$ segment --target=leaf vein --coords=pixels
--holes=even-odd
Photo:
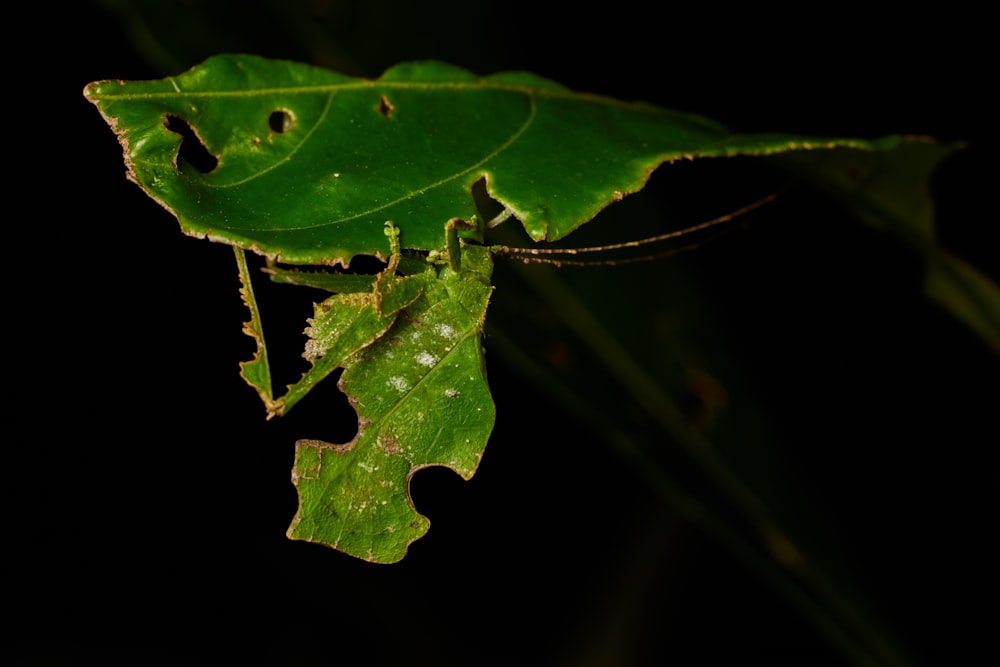
[[[243,224],[242,229],[249,231],[297,231],[330,227],[346,223],[378,212],[392,207],[452,182],[490,162],[516,142],[527,130],[533,123],[537,114],[537,105],[534,98],[529,97],[529,112],[523,124],[503,143],[475,163],[463,170],[441,179],[424,187],[413,190],[393,200],[379,206],[362,211],[350,216],[315,224],[299,226],[265,227],[255,227]]]
[[[312,137],[325,121],[331,109],[335,93],[330,93],[327,100],[327,103],[317,120],[309,131],[293,149],[284,157],[266,168],[256,173],[241,180],[222,184],[205,183],[206,187],[219,188],[217,189],[240,186],[254,180],[290,161],[299,151]]]

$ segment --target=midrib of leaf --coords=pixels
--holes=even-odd
[[[465,330],[459,338],[452,344],[450,349],[406,392],[393,402],[387,411],[376,418],[382,423],[389,421],[401,406],[411,400],[414,393],[430,379],[433,374],[437,370],[460,349],[461,345],[474,336],[478,336],[481,332],[474,326]],[[446,294],[443,298],[435,300],[438,301],[424,312],[428,313],[440,308],[440,302],[453,298],[450,294]],[[466,315],[470,315],[467,310],[463,309]],[[431,298],[426,295],[422,298]],[[473,321],[476,319],[470,317]]]
[[[655,115],[670,115],[680,117],[706,125],[715,125],[701,118],[667,110],[641,101],[625,101],[594,93],[578,92],[566,89],[525,86],[492,82],[487,79],[475,82],[427,82],[385,81],[378,79],[336,84],[322,84],[279,87],[255,88],[251,90],[214,90],[184,91],[171,80],[176,90],[159,92],[87,94],[91,101],[113,100],[130,101],[140,101],[181,97],[199,99],[224,98],[250,98],[280,94],[287,95],[331,93],[350,91],[393,90],[424,91],[489,91],[517,93],[530,97],[542,97],[597,104],[604,106],[643,111]]]

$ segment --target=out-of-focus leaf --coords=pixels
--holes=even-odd
[[[793,153],[776,157],[778,161],[804,174],[837,197],[861,220],[904,241],[923,257],[927,268],[925,289],[928,295],[981,337],[995,351],[1000,352],[1000,287],[981,271],[944,249],[935,237],[934,204],[929,187],[931,176],[943,160],[962,147],[956,144],[948,145],[918,138],[903,143],[893,150],[876,152],[835,150],[825,153],[821,159]]]

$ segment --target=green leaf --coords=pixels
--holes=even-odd
[[[473,183],[485,178],[489,194],[517,218],[535,241],[561,239],[610,204],[642,188],[653,170],[664,162],[688,158],[765,154],[818,147],[890,148],[901,141],[893,137],[875,141],[770,135],[738,135],[709,120],[656,107],[575,92],[528,73],[503,73],[482,77],[440,62],[408,63],[391,68],[376,80],[354,79],[311,66],[244,55],[217,56],[182,75],[149,82],[101,81],[84,90],[119,135],[131,178],[178,217],[184,232],[256,251],[291,264],[345,264],[357,254],[388,256],[381,225],[391,219],[402,229],[407,249],[439,250],[445,247],[443,224],[451,218],[470,219],[477,213],[470,192]],[[184,138],[185,150],[207,150],[219,163],[203,174],[179,157],[180,131],[186,123],[195,136]]]
[[[495,412],[486,379],[481,333],[489,296],[492,261],[484,248],[468,247],[463,254],[463,271],[456,273],[446,265],[403,280],[423,283],[419,297],[401,310],[392,327],[363,349],[344,359],[340,386],[359,411],[359,433],[347,444],[331,444],[309,439],[298,440],[292,478],[299,492],[300,507],[288,532],[289,537],[327,544],[365,560],[387,563],[401,560],[411,542],[425,534],[430,522],[415,510],[408,492],[410,475],[426,466],[446,466],[468,480],[476,470],[494,423]],[[357,317],[357,305],[336,296],[319,305],[309,331],[311,354],[326,355],[338,341],[343,322]]]
[[[361,558],[382,562],[397,561],[430,524],[414,507],[408,493],[408,478],[423,466],[446,465],[467,479],[474,473],[493,425],[494,409],[487,386],[480,337],[491,288],[492,259],[485,247],[473,186],[481,182],[503,211],[498,218],[515,217],[535,241],[561,239],[613,203],[642,188],[658,165],[679,159],[789,153],[798,159],[794,167],[829,186],[865,219],[911,237],[931,258],[932,291],[980,331],[991,332],[997,311],[994,286],[964,267],[931,254],[930,219],[903,207],[912,188],[921,188],[942,154],[902,137],[867,140],[780,135],[739,135],[707,119],[646,105],[575,92],[529,73],[508,72],[482,77],[435,61],[394,66],[376,80],[356,79],[306,65],[242,55],[217,56],[180,76],[145,82],[101,81],[84,89],[122,142],[129,177],[177,217],[184,232],[235,246],[251,318],[245,329],[259,343],[256,357],[242,366],[243,377],[261,396],[270,415],[283,414],[333,371],[344,368],[339,384],[358,411],[359,431],[354,441],[337,445],[305,438],[297,443],[293,476],[301,501],[288,535],[330,545]],[[273,396],[267,351],[242,249],[264,254],[274,280],[339,292],[316,306],[304,355],[312,367],[278,399]],[[885,152],[873,162],[899,171],[918,156],[920,164],[896,181],[872,177],[872,187],[843,188],[838,180],[856,172],[838,163],[840,154]],[[372,255],[389,261],[378,277],[322,272],[319,265],[346,267],[356,255]],[[278,264],[314,265],[299,271]]]

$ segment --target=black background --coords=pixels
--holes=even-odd
[[[315,423],[330,440],[342,435],[321,404],[270,423],[235,366],[250,353],[230,249],[183,237],[173,219],[124,178],[120,147],[81,92],[86,82],[106,78],[154,78],[163,75],[138,55],[120,20],[97,5],[81,4],[15,22],[30,39],[10,68],[8,139],[15,150],[8,224],[9,349],[5,485],[9,490],[4,604],[14,664],[276,665],[397,664],[721,664],[749,660],[770,664],[843,664],[844,659],[780,597],[712,543],[677,520],[615,455],[568,417],[547,418],[546,398],[491,355],[489,371],[498,411],[497,427],[478,475],[468,484],[447,471],[425,470],[412,483],[417,508],[433,520],[432,530],[399,565],[377,566],[283,537],[297,502],[289,478],[293,441]],[[778,217],[734,241],[706,247],[690,257],[776,426],[790,463],[866,594],[920,664],[937,664],[990,645],[990,602],[998,592],[993,545],[998,360],[981,341],[920,295],[920,264],[894,242],[866,229]],[[373,76],[396,61],[435,57],[481,72],[525,68],[580,89],[701,113],[744,130],[837,135],[925,134],[971,144],[943,167],[935,182],[942,242],[997,277],[996,218],[979,110],[984,108],[986,41],[975,39],[981,20],[965,14],[879,17],[866,12],[737,15],[714,6],[682,12],[624,3],[560,11],[509,3],[344,6],[343,45],[357,74]],[[306,60],[316,52],[275,38],[279,3],[250,2],[214,14],[231,32],[217,47]],[[691,201],[719,196],[716,182],[685,191]],[[199,47],[200,26],[190,24],[191,51]]]

